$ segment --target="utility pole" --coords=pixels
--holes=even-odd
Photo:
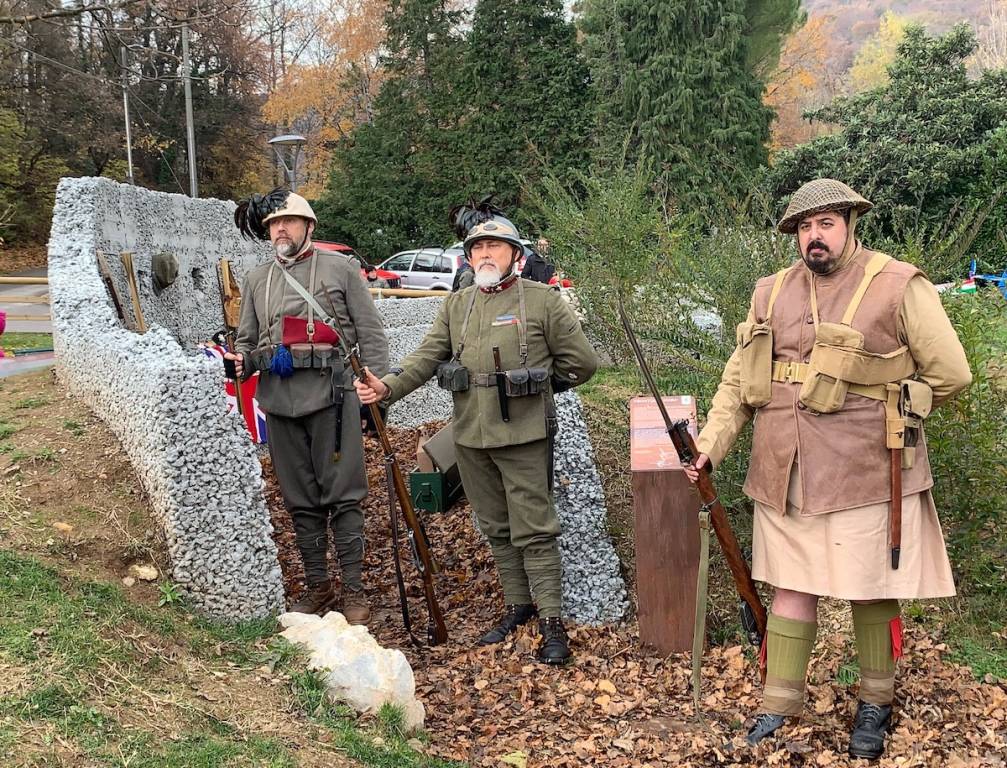
[[[191,79],[191,68],[189,50],[188,24],[184,23],[181,30],[185,105],[186,113],[187,144],[188,166],[190,182],[190,196],[196,199],[199,195],[196,168],[194,124],[192,102]]]
[[[128,167],[127,174],[127,180],[129,184],[135,184],[133,173],[133,165],[131,141],[131,131],[128,96],[128,71],[127,50],[126,46],[121,46],[120,50],[122,74],[122,88],[126,138],[127,160]]]

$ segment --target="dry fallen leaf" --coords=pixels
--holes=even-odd
[[[499,762],[515,766],[518,768],[527,768],[527,755],[522,751],[518,750],[499,758]]]
[[[599,681],[597,685],[598,689],[604,693],[611,694],[615,694],[617,690],[614,684],[610,680],[604,679]]]

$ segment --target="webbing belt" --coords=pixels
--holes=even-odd
[[[774,360],[772,364],[772,381],[783,383],[802,383],[807,379],[810,369],[810,365],[796,362]],[[883,402],[889,400],[885,384],[873,385],[865,385],[850,383],[847,392]]]
[[[476,373],[470,375],[470,383],[475,386],[482,387],[494,388],[498,386],[496,373]]]

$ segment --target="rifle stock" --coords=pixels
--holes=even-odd
[[[731,527],[710,476],[708,463],[700,472],[696,486],[703,503],[710,511],[711,523],[735,582],[739,595],[751,612],[759,642],[765,637],[767,615],[759,596],[748,565]],[[685,420],[679,420],[672,423],[668,431],[682,465],[693,465],[700,455]]]
[[[429,645],[438,645],[446,642],[448,634],[444,618],[437,601],[433,583],[433,574],[437,572],[437,567],[430,552],[426,536],[413,507],[411,496],[406,486],[403,475],[390,442],[384,422],[377,404],[373,403],[368,406],[389,467],[395,493],[399,500],[399,506],[411,534],[411,538],[418,560],[417,566],[422,579],[425,598],[429,613],[428,638]],[[364,369],[355,350],[349,350],[348,359],[356,378],[364,380]]]
[[[221,298],[222,317],[224,324],[224,346],[227,352],[234,353],[237,328],[239,324],[240,312],[240,292],[230,270],[230,262],[226,259],[220,259],[218,267],[218,282]],[[241,394],[241,383],[238,377],[234,361],[225,359],[224,364],[226,376],[235,382],[236,407],[238,415],[243,417],[244,413]]]
[[[438,569],[432,557],[425,532],[418,518],[388,435],[378,403],[370,403],[368,407],[383,450],[387,470],[394,488],[389,490],[390,497],[393,490],[399,501],[399,507],[407,525],[417,561],[416,565],[422,579],[424,594],[429,616],[427,635],[429,645],[434,646],[446,642],[448,635],[443,615],[437,602],[432,576]],[[355,377],[363,382],[365,373],[355,347],[351,348],[336,317],[329,290],[323,282],[322,288],[330,304],[331,316],[324,321],[330,322],[339,339],[339,343]],[[403,618],[411,638],[415,640],[409,627],[408,612],[403,591],[402,596]]]

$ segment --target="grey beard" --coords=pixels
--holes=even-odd
[[[503,276],[495,267],[483,267],[475,270],[475,274],[474,281],[477,286],[481,288],[486,288],[491,287],[499,283]]]

